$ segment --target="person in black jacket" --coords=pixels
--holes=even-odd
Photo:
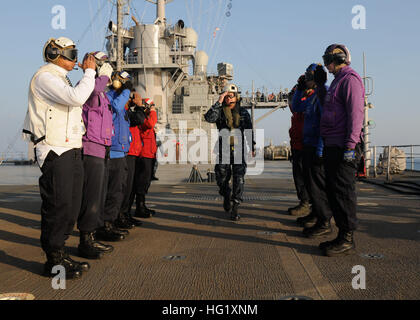
[[[244,183],[244,178],[247,166],[245,159],[245,140],[247,140],[248,147],[252,151],[252,155],[255,156],[255,146],[252,121],[248,111],[244,108],[240,107],[240,96],[237,87],[233,84],[229,84],[224,89],[218,100],[208,111],[205,115],[205,120],[210,123],[216,123],[219,132],[218,147],[218,161],[215,167],[216,180],[219,187],[219,194],[224,197],[224,201],[223,206],[226,212],[230,211],[231,219],[237,222],[240,218],[238,211],[239,204],[243,201]],[[231,190],[229,182],[233,174],[233,184]]]

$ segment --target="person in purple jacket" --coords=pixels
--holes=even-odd
[[[110,64],[106,62],[108,58],[103,52],[96,52],[91,54],[95,57],[97,73],[94,90],[88,100],[83,106],[83,111],[82,116],[86,128],[86,132],[82,139],[83,147],[84,182],[82,204],[78,220],[78,228],[80,232],[80,243],[78,247],[78,252],[80,256],[88,259],[97,259],[101,258],[104,252],[112,252],[113,246],[103,244],[95,240],[95,231],[98,226],[99,217],[100,213],[104,206],[104,195],[105,159],[106,155],[109,151],[113,134],[113,126],[112,113],[109,100],[105,92],[105,90],[110,81],[113,70]]]
[[[353,234],[357,227],[356,207],[357,201],[355,188],[357,161],[361,154],[360,146],[364,116],[364,87],[360,75],[350,67],[351,61],[351,56],[347,47],[339,44],[333,44],[327,48],[323,57],[325,67],[335,77],[328,90],[322,98],[324,106],[320,124],[320,133],[324,143],[324,164],[325,168],[328,199],[337,226],[339,230],[337,238],[331,241],[322,242],[319,246],[326,256],[339,256],[354,253],[355,244]]]

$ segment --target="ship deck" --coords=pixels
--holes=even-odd
[[[304,296],[315,300],[392,299],[420,299],[420,199],[418,195],[398,193],[375,184],[357,183],[359,228],[355,234],[356,255],[333,258],[323,256],[317,247],[319,242],[333,238],[335,234],[319,239],[308,239],[301,236],[301,229],[295,223],[296,218],[287,214],[287,208],[297,204],[289,161],[265,162],[265,173],[260,176],[248,176],[246,180],[245,201],[240,208],[242,219],[238,222],[232,222],[224,211],[215,184],[186,184],[191,166],[160,166],[157,174],[161,181],[153,182],[147,201],[158,212],[153,218],[143,220],[143,227],[132,229],[126,241],[113,243],[115,250],[100,260],[90,260],[91,270],[83,275],[81,279],[67,281],[65,290],[53,290],[50,279],[41,276],[45,256],[40,247],[40,197],[37,185],[16,185],[0,186],[0,293],[20,292],[33,294],[36,299],[69,299],[92,300],[100,299],[183,300],[280,300],[287,296]],[[352,281],[356,274],[352,274],[352,268],[358,264],[366,268],[366,289],[353,289]],[[71,256],[77,258],[78,232],[77,228],[66,244]],[[420,181],[416,173],[407,173],[413,180]]]

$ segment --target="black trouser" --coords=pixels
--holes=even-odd
[[[78,229],[82,232],[93,232],[98,226],[98,221],[101,213],[104,209],[104,190],[105,168],[105,159],[88,155],[84,155],[83,159],[84,171],[84,179],[82,205],[78,220]]]
[[[293,176],[298,198],[301,202],[309,202],[309,195],[307,189],[307,187],[305,186],[303,170],[303,150],[292,149],[292,164]]]
[[[337,227],[345,232],[356,230],[358,221],[356,215],[357,198],[356,193],[356,179],[355,177],[357,165],[356,167],[357,159],[352,162],[347,162],[343,160],[344,149],[339,147],[325,147],[324,152],[326,177],[328,197],[329,201]]]
[[[72,149],[59,156],[53,151],[49,152],[41,169],[42,174],[39,180],[40,194],[42,199],[41,214],[41,244],[42,248],[46,253],[63,248],[66,240],[72,232],[80,210],[82,197],[83,179],[83,165],[81,155],[81,149]]]
[[[134,181],[135,172],[136,168],[137,157],[135,156],[130,155],[126,157],[127,167],[127,178],[123,186],[123,199],[121,208],[120,213],[125,214],[129,214],[131,208],[133,204],[135,196]]]
[[[154,162],[153,164],[154,159],[150,158],[139,157],[137,160],[135,172],[135,190],[136,196],[140,199],[137,201],[145,202],[145,196],[148,192],[150,186],[153,169]]]
[[[115,221],[118,217],[123,199],[123,184],[125,183],[127,172],[127,164],[125,156],[124,158],[117,158],[108,160],[106,165],[107,169],[107,174],[105,180],[105,193],[106,195],[104,209],[102,217],[101,215],[100,227],[103,226],[105,221],[109,221],[111,222]]]
[[[312,204],[312,209],[317,216],[322,222],[331,220],[332,214],[327,196],[325,170],[323,160],[316,155],[316,148],[311,146],[305,146],[303,152],[303,166],[305,185],[306,185],[310,200]]]
[[[232,201],[241,202],[243,201],[244,183],[245,185],[244,177],[246,173],[247,165],[242,155],[242,163],[238,164],[234,164],[234,153],[232,150],[230,153],[230,163],[226,164],[215,164],[215,170],[216,180],[219,187],[219,194],[223,196],[231,196]],[[229,182],[233,174],[233,178],[232,189],[229,187]]]

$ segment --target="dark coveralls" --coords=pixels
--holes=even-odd
[[[303,165],[304,179],[312,204],[312,208],[320,222],[330,221],[333,214],[330,207],[327,194],[326,179],[323,157],[323,142],[320,136],[320,120],[323,107],[319,99],[317,90],[308,96],[303,91],[297,90],[293,98],[292,109],[296,112],[304,112],[304,122],[303,141],[304,145],[303,156]]]
[[[295,186],[297,192],[297,196],[301,203],[309,203],[310,201],[308,192],[304,182],[303,173],[303,136],[304,116],[304,112],[293,112],[292,106],[290,102],[289,106],[293,115],[291,119],[291,127],[289,131],[290,140],[290,144],[292,149],[292,169]]]
[[[218,150],[218,162],[215,166],[215,170],[216,180],[219,187],[219,194],[223,196],[231,196],[231,200],[239,203],[243,201],[244,183],[244,178],[247,166],[245,159],[245,135],[244,130],[249,129],[252,137],[252,141],[247,141],[248,147],[255,152],[255,146],[254,135],[252,131],[253,128],[251,118],[248,112],[245,108],[239,107],[240,122],[236,132],[240,132],[240,136],[236,137],[242,142],[234,146],[230,145],[229,139],[223,139],[221,132],[227,132],[225,130],[230,130],[226,117],[223,111],[223,106],[217,101],[208,111],[205,115],[205,120],[210,123],[215,123],[219,131]],[[229,182],[233,174],[233,188],[230,189]]]
[[[321,119],[321,135],[324,140],[324,149],[326,180],[329,203],[334,215],[335,222],[340,231],[347,232],[352,232],[357,229],[358,221],[356,214],[357,208],[356,181],[356,176],[357,164],[360,160],[361,152],[360,145],[364,114],[364,99],[365,91],[361,77],[350,66],[346,66],[338,72],[330,86],[325,99],[323,113]],[[347,149],[354,149],[355,153],[355,159],[349,160],[344,159],[344,154]]]

